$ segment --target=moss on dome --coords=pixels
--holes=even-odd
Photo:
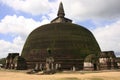
[[[33,31],[31,33],[28,37],[25,44],[23,48],[22,55],[26,60],[40,60],[40,57],[45,58],[47,54],[47,48],[50,48],[51,50],[52,56],[54,56],[56,58],[79,58],[83,59],[88,55],[92,53],[93,54],[98,54],[100,51],[99,45],[98,44],[91,32],[87,29],[81,26],[75,24],[69,23],[53,23],[45,25],[39,27]]]

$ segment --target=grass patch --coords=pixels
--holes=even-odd
[[[25,73],[29,70],[20,70],[8,69],[1,69],[0,72],[18,72]]]
[[[71,78],[62,78],[57,80],[80,80],[80,79],[73,77]]]
[[[83,74],[96,73],[101,73],[103,71],[74,71],[76,72],[70,71],[65,71],[61,72],[56,72],[59,74]]]
[[[101,78],[89,78],[91,79],[87,79],[90,80],[105,80]]]

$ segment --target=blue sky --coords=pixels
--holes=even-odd
[[[107,51],[111,50],[115,51],[116,56],[120,56],[120,11],[120,0],[109,0],[109,2],[104,0],[5,0],[0,0],[0,46],[2,46],[0,49],[0,58],[5,57],[6,57],[8,53],[13,52],[17,52],[21,53],[23,46],[27,37],[31,31],[40,26],[48,23],[57,16],[57,12],[59,5],[60,2],[62,1],[63,3],[64,8],[65,12],[67,18],[69,18],[73,20],[73,23],[81,25],[85,27],[91,31],[94,35],[100,46],[102,51]]]

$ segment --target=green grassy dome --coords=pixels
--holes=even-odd
[[[33,31],[31,33],[28,37],[24,46],[23,49],[21,56],[23,57],[28,61],[41,61],[39,60],[44,59],[48,56],[48,52],[47,49],[50,49],[51,51],[51,55],[56,59],[83,59],[90,54],[98,54],[100,51],[99,45],[98,44],[92,33],[87,29],[79,25],[74,24],[70,23],[51,23],[39,27]]]

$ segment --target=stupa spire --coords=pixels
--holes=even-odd
[[[64,17],[65,15],[63,5],[61,1],[60,3],[57,16],[60,17]]]
[[[50,22],[53,23],[71,23],[73,21],[69,19],[64,17],[65,15],[63,5],[61,1],[60,3],[57,15],[57,17]]]

